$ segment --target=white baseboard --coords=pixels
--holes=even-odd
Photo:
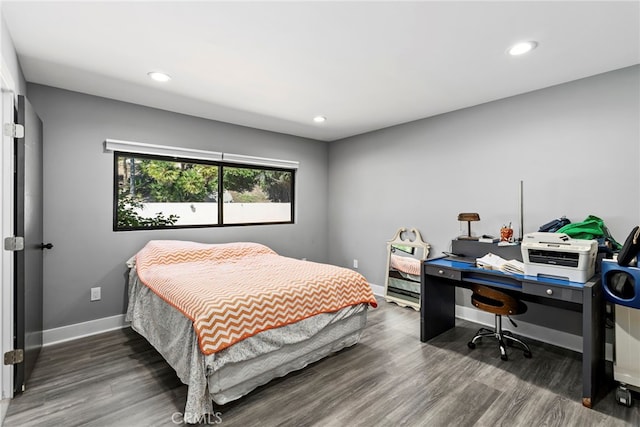
[[[517,334],[523,336],[581,353],[582,353],[582,337],[577,335],[572,334],[517,320],[516,321],[518,325]],[[495,318],[493,314],[481,311],[471,307],[456,305],[455,315],[459,318],[491,327],[495,326]],[[505,329],[509,329],[504,322]]]
[[[545,342],[560,347],[582,353],[582,337],[533,324],[528,323],[517,320],[518,327],[517,334],[526,337]],[[495,318],[493,314],[481,311],[471,307],[456,305],[455,310],[455,316],[461,319],[491,327],[495,326]],[[384,297],[384,287],[370,283],[371,288],[376,296]]]
[[[50,329],[43,331],[43,346],[47,346],[73,340],[84,337],[123,328],[129,326],[129,322],[125,322],[125,314],[108,317],[89,321]]]
[[[578,352],[582,354],[582,337],[580,336],[524,322],[517,320],[518,325],[517,334],[526,337]],[[455,316],[461,319],[491,327],[495,325],[494,315],[471,307],[456,305],[455,310]],[[613,345],[609,343],[605,343],[605,360],[609,361],[613,361]],[[384,287],[370,283],[374,295],[384,297]]]
[[[129,322],[125,322],[125,314],[113,316],[47,330],[43,331],[43,346],[47,346],[77,339],[82,337],[89,336],[129,326]],[[519,320],[517,334],[582,353],[582,338],[583,337],[520,321]],[[494,314],[483,312],[474,308],[456,305],[455,314],[458,318],[491,327],[494,327]],[[384,287],[369,283],[375,296],[384,297]],[[609,361],[613,361],[613,346],[609,343],[605,344],[605,358]]]
[[[384,290],[385,290],[384,286],[377,285],[372,283],[369,283],[370,286],[374,294],[374,295],[383,297],[384,295]]]
[[[526,337],[578,352],[582,354],[582,337],[580,336],[524,322],[517,320],[518,327],[517,334]],[[471,307],[456,305],[455,310],[455,316],[461,319],[491,327],[495,326],[494,315]],[[613,344],[609,343],[605,343],[605,360],[609,361],[613,361]],[[385,287],[369,283],[375,296],[384,297]]]

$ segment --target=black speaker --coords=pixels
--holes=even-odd
[[[629,267],[621,266],[613,260],[606,259],[602,261],[602,282],[605,296],[607,300],[619,305],[640,309],[640,268],[636,267]]]

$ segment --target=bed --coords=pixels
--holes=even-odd
[[[368,308],[377,305],[370,287],[363,275],[349,269],[280,256],[268,247],[255,243],[204,244],[194,242],[155,240],[150,242],[128,261],[129,273],[127,318],[133,329],[148,340],[176,372],[181,381],[188,386],[184,416],[186,422],[194,423],[213,412],[213,403],[223,404],[241,397],[257,387],[357,343],[366,324]]]

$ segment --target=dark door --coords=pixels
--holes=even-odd
[[[25,97],[18,96],[17,123],[24,125],[24,138],[15,138],[15,236],[24,236],[24,250],[15,252],[15,320],[15,349],[24,349],[24,361],[14,366],[14,392],[19,393],[24,389],[42,346],[43,311],[43,202],[42,123]]]

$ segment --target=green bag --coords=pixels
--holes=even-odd
[[[605,225],[602,219],[592,215],[590,215],[582,222],[572,223],[568,224],[557,230],[557,233],[564,233],[573,238],[589,240],[594,239],[599,239],[603,238],[610,241],[616,250],[620,249],[621,245],[613,239],[608,229]]]

